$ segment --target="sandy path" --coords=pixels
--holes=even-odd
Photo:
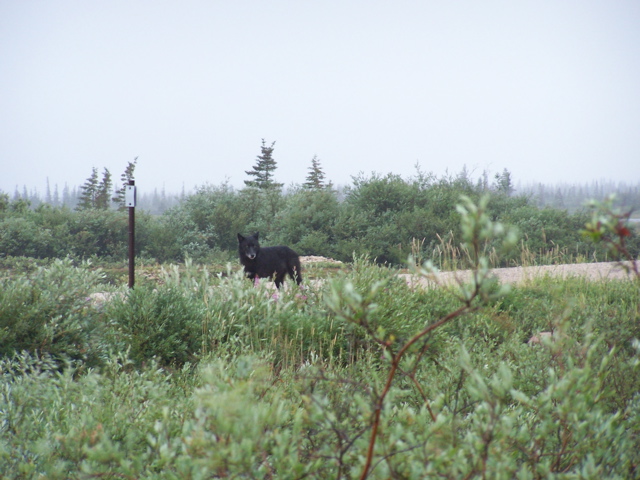
[[[601,262],[599,263],[569,264],[545,266],[503,268],[493,269],[492,272],[499,278],[502,283],[519,283],[535,277],[546,276],[556,276],[564,278],[572,276],[579,276],[594,280],[609,279],[632,279],[632,274],[627,273],[621,266],[614,262]],[[439,282],[444,284],[451,283],[458,279],[463,281],[469,278],[471,271],[466,270],[455,272],[440,272]],[[436,281],[423,278],[418,278],[410,274],[401,274],[400,276],[406,280],[408,284],[412,285],[416,280],[419,284],[426,285],[434,285]]]

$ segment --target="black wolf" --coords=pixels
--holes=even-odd
[[[257,278],[274,278],[276,287],[279,289],[287,273],[293,279],[300,285],[302,281],[300,261],[297,253],[287,246],[260,247],[259,242],[259,231],[253,235],[245,237],[238,233],[239,249],[239,256],[241,264],[244,266],[244,270],[248,277],[253,280]]]

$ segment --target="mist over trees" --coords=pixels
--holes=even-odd
[[[614,193],[616,197],[615,204],[623,209],[636,211],[640,210],[640,182],[630,183],[602,180],[586,183],[559,183],[555,184],[529,183],[516,187],[518,193],[528,196],[534,205],[541,207],[549,206],[554,208],[565,209],[574,212],[584,208],[587,201],[591,199],[602,200]]]

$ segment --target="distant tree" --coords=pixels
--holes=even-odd
[[[509,195],[514,192],[513,182],[511,177],[511,173],[505,168],[501,174],[496,173],[495,177],[495,189],[497,192]]]
[[[58,185],[56,184],[55,183],[52,203],[55,206],[59,206],[60,204],[60,198],[58,190]]]
[[[284,184],[274,182],[273,177],[277,164],[272,155],[273,153],[275,142],[272,143],[271,146],[267,146],[265,140],[262,138],[261,154],[257,158],[256,164],[251,171],[245,171],[246,174],[255,178],[252,180],[245,180],[244,182],[247,187],[252,187],[264,190],[279,190]]]
[[[471,182],[471,176],[466,164],[464,164],[462,170],[458,173],[457,178],[463,181],[468,183]]]
[[[62,201],[61,199],[62,204],[70,208],[77,204],[77,196],[75,190],[75,186],[73,193],[66,182],[62,191]]]
[[[110,203],[110,197],[112,186],[112,176],[108,169],[104,168],[102,180],[98,187],[95,204],[95,208],[103,210],[109,209]]]
[[[489,175],[487,170],[483,170],[483,172],[480,178],[478,179],[477,184],[477,190],[483,192],[489,190],[490,186],[489,181]]]
[[[130,180],[134,180],[134,173],[137,162],[138,157],[136,156],[133,161],[128,162],[128,164],[124,172],[120,178],[122,184],[119,189],[116,190],[116,193],[112,200],[114,202],[118,205],[119,210],[125,210],[125,195],[126,187],[129,183]]]
[[[46,181],[46,187],[45,202],[52,205],[53,201],[50,186],[49,178],[47,176]]]
[[[99,187],[98,174],[97,168],[93,166],[91,175],[80,188],[80,194],[76,208],[78,210],[84,210],[94,208],[96,203],[96,198],[98,194]]]
[[[93,167],[91,175],[80,188],[80,193],[76,210],[84,210],[91,209],[108,210],[110,205],[110,192],[112,187],[111,174],[107,168],[104,168],[102,180],[98,182],[98,173],[97,168]]]
[[[6,193],[0,192],[0,213],[7,211],[10,204],[10,199],[8,194]]]
[[[310,168],[303,187],[307,189],[311,189],[320,190],[331,186],[324,183],[325,175],[320,165],[320,162],[316,155],[312,159],[312,164]]]

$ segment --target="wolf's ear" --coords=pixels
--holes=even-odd
[[[254,236],[257,241],[259,237],[259,232],[256,232]]]
[[[245,236],[244,238],[239,232],[237,235],[239,243],[240,242],[241,242],[245,240]]]

